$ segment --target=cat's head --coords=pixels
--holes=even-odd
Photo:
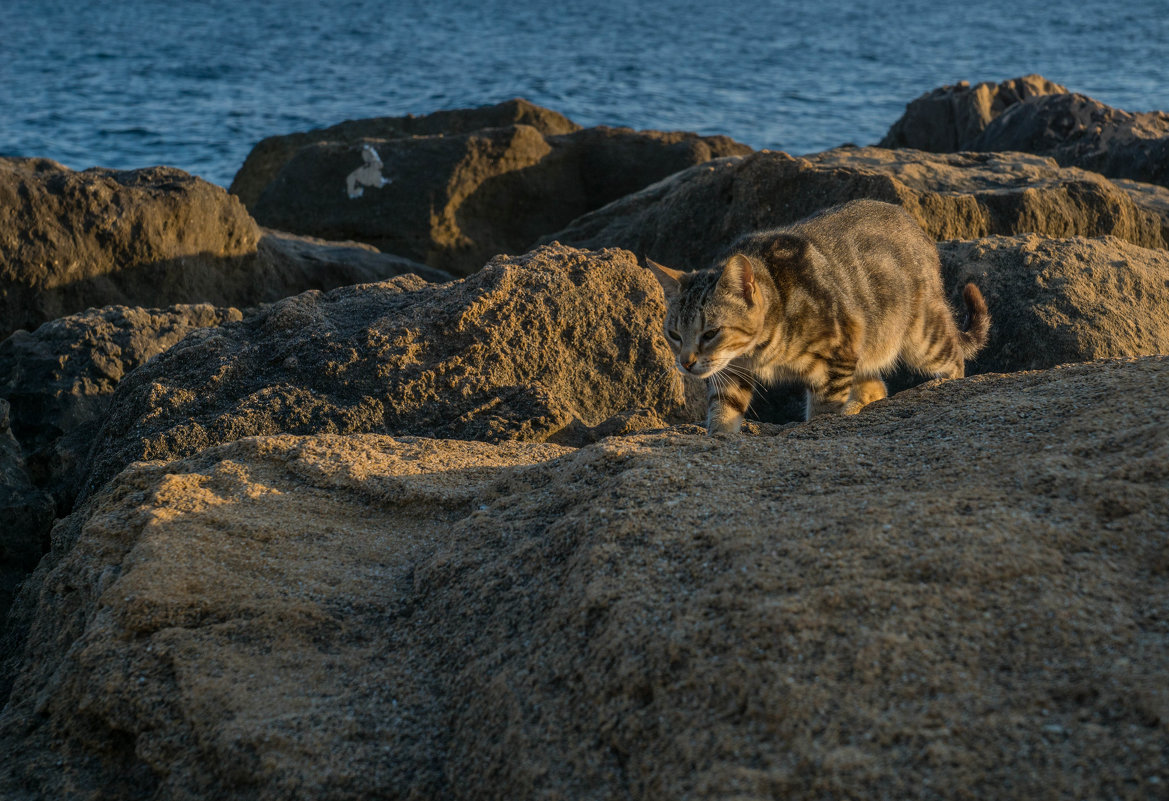
[[[711,269],[687,273],[670,269],[648,259],[647,264],[663,288],[667,303],[663,331],[676,359],[677,368],[684,374],[704,378],[722,369],[733,359],[752,348],[759,341],[766,314],[756,276],[757,269],[750,257],[736,253],[722,264]]]

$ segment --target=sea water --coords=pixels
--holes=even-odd
[[[750,145],[803,154],[845,143],[877,142],[913,98],[934,87],[963,80],[996,81],[1034,72],[1117,107],[1133,110],[1169,109],[1169,0],[1114,0],[1108,3],[1034,2],[1030,0],[840,0],[760,2],[588,0],[432,0],[406,3],[355,0],[0,0],[0,155],[48,156],[78,170],[93,165],[128,168],[168,163],[226,187],[254,143],[266,136],[330,125],[343,120],[482,105],[520,96],[562,112],[582,125],[602,124],[726,134]]]

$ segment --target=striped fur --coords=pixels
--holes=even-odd
[[[646,260],[666,293],[668,304],[664,330],[681,372],[707,380],[708,392],[707,430],[712,434],[739,431],[756,386],[781,379],[795,379],[807,387],[807,417],[832,413],[854,414],[867,404],[887,396],[882,376],[900,362],[925,374],[943,378],[963,378],[966,362],[986,343],[991,318],[977,286],[967,283],[963,294],[968,318],[960,331],[944,295],[936,245],[900,206],[869,200],[859,200],[829,209],[787,228],[752,233],[741,238],[709,269],[686,273]]]

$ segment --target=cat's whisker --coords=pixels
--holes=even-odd
[[[733,375],[745,381],[756,391],[762,391],[764,387],[763,383],[747,369],[740,366],[729,363],[722,369]]]

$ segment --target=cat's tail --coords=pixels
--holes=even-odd
[[[966,308],[966,315],[960,335],[964,359],[970,359],[984,347],[987,341],[991,321],[985,301],[978,287],[972,283],[967,283],[963,291],[963,297]]]

